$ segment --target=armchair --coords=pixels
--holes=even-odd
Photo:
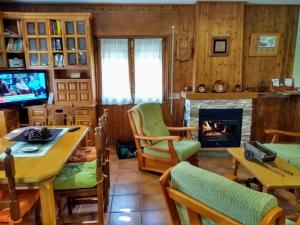
[[[272,135],[273,135],[271,142],[272,143],[263,144],[267,147],[276,152],[282,158],[297,168],[300,169],[300,144],[292,143],[278,143],[279,141],[279,137],[282,136],[296,137],[300,137],[300,133],[277,130],[271,129],[267,129],[266,128],[265,133]]]
[[[296,223],[289,220],[285,220],[283,210],[277,206],[277,201],[275,197],[268,194],[255,191],[216,174],[191,165],[187,162],[181,162],[173,168],[170,168],[161,176],[160,181],[171,219],[173,225],[207,225],[218,224],[237,225],[241,224],[252,225],[282,225],[287,224],[291,225]],[[300,225],[300,218],[296,224]]]
[[[170,167],[175,165],[181,161],[185,161],[186,160],[196,164],[197,160],[197,153],[200,149],[200,142],[192,140],[192,131],[198,129],[193,127],[166,127],[166,126],[163,120],[160,105],[156,103],[142,103],[128,110],[128,116],[133,133],[138,153],[138,162],[140,170],[148,170],[161,173]],[[179,136],[171,136],[169,131],[187,131],[187,137],[183,138]]]

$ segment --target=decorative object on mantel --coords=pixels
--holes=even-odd
[[[280,82],[280,79],[278,78],[273,78],[271,84],[271,90],[274,91],[291,91],[295,90],[293,78],[286,78],[285,77],[284,82]]]
[[[214,82],[213,87],[213,91],[219,93],[221,93],[226,92],[227,86],[226,82],[222,80],[218,80]]]
[[[228,36],[213,36],[211,42],[211,56],[227,56],[229,55],[230,37]]]
[[[197,92],[202,93],[206,93],[207,91],[207,87],[203,84],[199,84],[197,88]]]
[[[264,79],[263,81],[262,79],[258,85],[259,92],[265,92],[266,88]]]
[[[278,33],[253,33],[251,34],[251,38],[250,47],[249,56],[276,56],[278,51],[279,42],[280,34]]]
[[[183,37],[178,40],[177,41],[177,50],[176,59],[179,61],[186,61],[190,59],[192,55],[193,45],[193,41],[191,40],[187,37]]]
[[[184,89],[184,91],[192,91],[192,87],[190,86],[185,86]]]
[[[242,86],[240,84],[236,84],[233,89],[233,92],[241,92],[242,90]]]

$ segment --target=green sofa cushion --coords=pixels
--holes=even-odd
[[[249,225],[257,225],[261,220],[269,211],[277,206],[277,199],[271,195],[252,190],[240,184],[234,182],[221,176],[205,170],[193,166],[187,162],[181,162],[174,167],[171,172],[171,186],[176,189],[186,194],[196,200],[224,214],[241,223]],[[184,206],[177,204],[177,208],[183,225],[190,225],[186,209]],[[210,224],[214,224],[213,222],[207,219],[202,220],[204,225]]]
[[[277,152],[278,156],[285,160],[297,168],[300,169],[300,144],[264,144],[265,146],[274,151]]]
[[[136,110],[140,113],[142,122],[142,129],[146,137],[147,136],[169,136],[170,134],[163,120],[160,105],[157,103],[142,103],[137,105],[133,108]],[[139,126],[137,115],[133,114],[133,116],[134,122],[138,130],[140,129]],[[155,142],[153,141],[152,143],[157,143],[157,141]]]
[[[90,162],[78,163],[74,163],[66,164],[59,174],[56,178],[54,184],[54,189],[57,190],[68,190],[72,189],[89,188],[94,187],[97,185],[96,174],[96,161],[92,161]]]
[[[200,142],[194,140],[184,139],[183,140],[176,142],[177,141],[173,141],[173,144],[178,157],[180,161],[183,161],[187,159],[200,150],[201,144],[200,146]],[[143,152],[150,155],[158,157],[170,159],[170,154],[168,150],[168,145],[167,141],[162,141],[153,145],[153,146],[162,148],[166,149],[166,152],[161,152],[157,151],[144,147]]]

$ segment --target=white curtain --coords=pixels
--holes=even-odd
[[[134,43],[135,77],[135,100],[134,100],[136,104],[144,102],[162,102],[162,93],[163,95],[162,86],[162,38],[154,38],[152,39],[135,39]]]
[[[101,39],[101,58],[102,80],[102,104],[119,104],[117,105],[133,103],[130,92],[129,68],[128,55],[128,39]]]

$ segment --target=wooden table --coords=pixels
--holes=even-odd
[[[231,148],[227,149],[229,153],[233,158],[233,166],[234,174],[237,175],[237,171],[240,164],[258,180],[263,186],[263,191],[267,193],[271,193],[275,189],[295,189],[296,197],[296,206],[297,214],[300,215],[300,170],[296,168],[279,157],[276,157],[274,164],[280,168],[284,168],[293,173],[293,175],[283,172],[279,172],[285,175],[281,176],[280,174],[276,173],[267,167],[258,163],[246,160],[244,156],[244,148]]]
[[[54,196],[53,183],[55,176],[59,173],[69,158],[85,137],[88,131],[88,127],[82,125],[81,128],[73,132],[66,132],[54,145],[45,156],[41,157],[15,158],[16,179],[17,187],[20,188],[33,189],[38,188],[40,193],[40,197],[42,213],[42,220],[44,225],[56,225],[56,212]],[[0,152],[3,152],[6,147],[12,146],[15,142],[9,142],[6,138],[2,138],[0,142]],[[0,172],[0,184],[5,184],[6,181],[4,172]]]

